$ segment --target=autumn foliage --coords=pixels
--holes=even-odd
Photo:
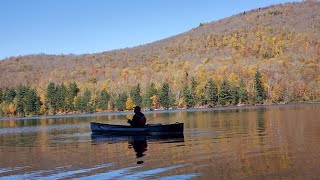
[[[15,100],[18,86],[23,85],[35,90],[42,103],[39,110],[39,114],[46,114],[124,110],[140,104],[146,109],[208,107],[227,105],[260,104],[319,101],[320,97],[320,2],[306,1],[299,3],[287,3],[253,10],[214,22],[203,23],[199,26],[179,35],[145,45],[136,47],[94,54],[76,55],[34,55],[8,58],[0,62],[0,105],[0,113],[5,116],[18,115],[14,109],[18,107]],[[76,82],[77,87],[71,93],[69,82]],[[48,93],[58,93],[53,98]]]

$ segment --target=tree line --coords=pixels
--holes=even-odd
[[[249,94],[245,86],[246,81],[242,78],[238,84],[233,84],[225,77],[220,84],[211,79],[208,80],[204,88],[198,88],[198,82],[193,78],[187,83],[183,87],[180,91],[174,92],[170,89],[170,84],[166,82],[157,88],[153,82],[142,91],[139,83],[128,91],[116,94],[108,91],[104,89],[98,92],[93,92],[88,89],[80,90],[76,82],[59,84],[49,83],[42,98],[40,97],[36,89],[25,85],[21,85],[15,88],[0,89],[0,116],[4,117],[13,116],[51,115],[57,114],[80,113],[87,113],[111,111],[119,111],[132,110],[133,107],[138,105],[145,109],[151,110],[156,109],[184,108],[225,106],[232,105],[264,103],[267,98],[267,93],[261,79],[261,74],[258,70],[255,75],[255,94]]]

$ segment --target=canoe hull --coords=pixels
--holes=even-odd
[[[183,133],[183,129],[184,125],[183,123],[178,123],[165,125],[157,124],[152,124],[146,125],[142,127],[134,127],[122,125],[115,125],[92,122],[90,123],[91,127],[91,131],[94,133],[118,134],[121,135],[149,135],[170,134],[176,134]]]

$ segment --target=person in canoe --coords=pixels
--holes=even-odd
[[[131,126],[135,127],[144,126],[146,123],[146,118],[142,112],[141,113],[141,109],[140,106],[135,106],[134,108],[134,112],[135,114],[132,119],[133,120],[128,119],[127,124],[128,122]]]

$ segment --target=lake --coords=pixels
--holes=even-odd
[[[151,123],[169,123],[184,122],[184,136],[172,137],[133,137],[101,136],[91,135],[89,121],[118,124],[125,124],[126,120],[120,115],[42,119],[14,120],[0,120],[0,179],[140,179],[294,179],[320,179],[320,104],[303,104],[301,105],[287,105],[224,109],[210,109],[153,113],[146,114],[147,119],[151,119]]]

